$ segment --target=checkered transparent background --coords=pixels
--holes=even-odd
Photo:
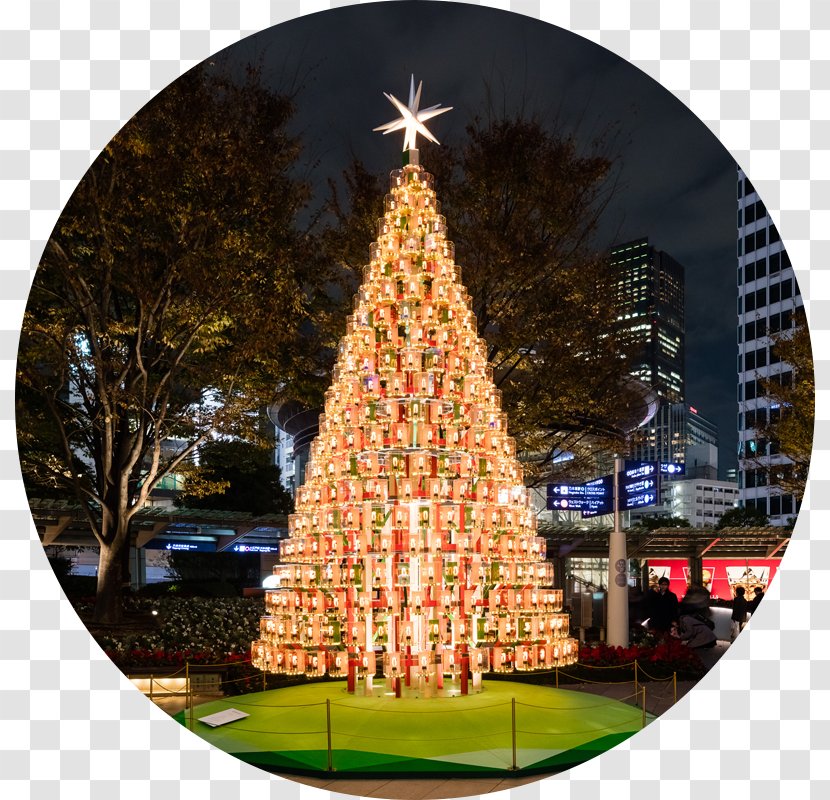
[[[0,795],[9,798],[327,798],[328,793],[272,777],[217,751],[173,722],[134,689],[98,650],[61,594],[37,540],[21,485],[14,438],[13,375],[20,323],[32,273],[60,209],[100,148],[152,95],[193,64],[253,31],[302,15],[353,3],[267,0],[5,0],[0,17],[0,459]],[[749,174],[776,221],[795,265],[812,327],[818,389],[816,441],[810,490],[782,569],[757,617],[716,669],[682,702],[628,743],[564,775],[509,792],[513,798],[574,797],[720,798],[830,797],[830,597],[824,584],[830,577],[830,481],[824,478],[830,458],[830,364],[822,358],[830,343],[830,57],[830,2],[823,0],[556,0],[490,1],[482,4],[524,14],[573,30],[631,60],[683,100],[711,128]]]

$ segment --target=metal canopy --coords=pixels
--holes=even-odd
[[[271,543],[284,536],[287,529],[287,516],[279,514],[261,515],[257,516],[244,512],[186,508],[146,507],[135,514],[133,528],[136,533],[136,545],[141,548],[155,537],[211,536],[218,541],[219,550],[245,539],[245,543]],[[31,498],[29,503],[33,519],[44,544],[97,544],[90,530],[84,509],[80,504],[59,500]]]
[[[710,529],[706,528],[661,528],[652,530],[637,527],[626,530],[628,557],[642,560],[668,558],[781,558],[793,531],[779,527]],[[207,535],[215,537],[220,551],[242,541],[246,543],[271,543],[285,536],[288,518],[284,515],[254,515],[243,512],[181,508],[149,507],[138,512],[134,518],[139,548],[156,537]],[[89,531],[86,517],[80,504],[57,500],[32,498],[29,502],[33,518],[44,544],[97,544]],[[607,557],[611,527],[539,524],[538,535],[547,539],[548,558],[583,557]]]
[[[705,528],[662,528],[651,530],[637,527],[626,530],[628,557],[642,560],[678,558],[730,558],[737,559],[782,557],[791,536],[791,530],[778,527],[709,529]],[[608,557],[610,527],[588,527],[539,524],[538,534],[547,540],[548,557]]]

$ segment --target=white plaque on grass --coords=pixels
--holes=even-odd
[[[212,727],[216,727],[230,723],[249,716],[249,714],[233,708],[229,708],[220,712],[215,713],[199,719],[199,721],[204,723]]]

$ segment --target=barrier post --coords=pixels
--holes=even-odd
[[[150,679],[150,683],[149,698],[152,702],[154,698],[153,689],[153,677],[151,674]]]
[[[515,771],[518,770],[517,761],[517,742],[516,719],[516,702],[515,698],[512,698],[512,763],[511,770]]]
[[[186,686],[186,698],[189,711],[188,717],[189,723],[189,729],[193,731],[193,703],[192,688],[189,671],[189,661],[188,661],[185,668]]]
[[[642,686],[642,728],[646,727],[646,688]]]
[[[674,704],[678,703],[677,702],[677,673],[676,670],[673,674],[673,694]]]
[[[559,686],[559,677],[558,664],[556,664],[555,667],[555,686],[558,690]]]
[[[262,672],[262,689],[264,692],[267,688],[266,675],[267,674],[265,669],[263,669]]]
[[[330,699],[326,698],[326,716],[327,738],[327,771],[333,771],[332,740],[331,718],[330,711]]]
[[[634,692],[636,696],[639,693],[638,684],[638,661],[635,657],[634,664]]]

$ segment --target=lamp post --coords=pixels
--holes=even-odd
[[[609,550],[607,620],[607,643],[612,646],[628,647],[629,641],[628,592],[628,570],[627,547],[625,534],[621,529],[621,520],[620,501],[621,493],[619,477],[624,467],[624,460],[618,456],[614,458],[613,495],[613,529],[609,536]]]

